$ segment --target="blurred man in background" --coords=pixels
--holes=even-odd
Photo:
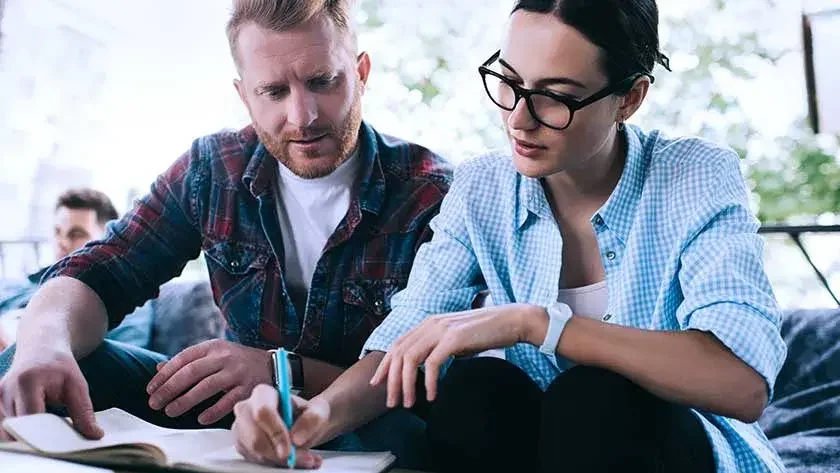
[[[69,189],[60,195],[55,205],[53,242],[55,261],[61,260],[91,241],[98,240],[104,235],[107,222],[120,218],[118,213],[109,197],[100,191],[88,188]],[[17,283],[12,283],[0,289],[0,351],[14,343],[19,319],[24,309],[39,286],[42,277],[49,267],[45,267]],[[143,347],[148,345],[151,333],[152,312],[148,303],[127,317],[120,325],[107,334],[107,338]]]

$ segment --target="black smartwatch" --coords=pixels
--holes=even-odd
[[[287,358],[290,369],[291,387],[292,394],[298,395],[304,390],[304,375],[302,358],[297,354],[287,350]],[[273,349],[268,351],[271,353],[272,371],[272,381],[276,386],[277,382],[274,373],[277,373],[277,357],[274,352],[278,351]]]
[[[291,369],[291,380],[292,390],[298,394],[304,390],[304,374],[302,358],[297,354],[290,351],[288,354],[288,359]]]

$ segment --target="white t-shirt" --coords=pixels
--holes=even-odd
[[[285,266],[284,275],[285,283],[299,316],[302,317],[306,306],[309,289],[314,272],[326,244],[348,211],[359,170],[358,150],[353,152],[350,158],[332,173],[322,178],[304,179],[296,175],[281,163],[278,163],[277,179],[275,179],[276,206],[285,254]]]

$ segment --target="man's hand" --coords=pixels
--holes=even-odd
[[[37,360],[19,352],[6,375],[0,381],[0,421],[7,417],[44,413],[48,404],[54,406],[65,406],[76,430],[88,439],[100,439],[104,433],[95,421],[94,412],[87,384],[76,361],[70,353],[53,350],[39,350]],[[11,440],[11,437],[0,429],[0,440]]]
[[[455,313],[429,317],[415,329],[396,340],[381,362],[370,382],[374,386],[387,383],[387,405],[390,409],[396,406],[401,396],[405,408],[413,407],[415,400],[415,383],[418,366],[424,365],[427,398],[431,403],[436,397],[437,381],[441,366],[452,356],[476,354],[487,350],[511,346],[517,343],[526,341],[530,325],[544,309],[526,304],[509,304]]]
[[[244,346],[224,340],[212,340],[187,348],[172,359],[158,366],[158,372],[147,385],[147,391],[150,395],[149,406],[155,410],[165,409],[166,416],[177,417],[185,413],[203,401],[221,392],[227,393],[217,402],[199,415],[198,421],[205,426],[216,422],[232,411],[236,403],[246,398],[257,384],[271,384],[271,360],[269,351]]]
[[[324,439],[330,414],[329,403],[317,398],[309,402],[296,396],[292,397],[295,421],[290,433],[282,420],[278,410],[279,395],[275,389],[267,385],[257,385],[249,399],[237,403],[234,409],[236,419],[233,426],[237,451],[250,461],[286,467],[292,444],[296,445],[296,468],[318,469],[321,465],[323,459],[309,449]]]

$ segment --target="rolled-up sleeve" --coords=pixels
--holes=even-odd
[[[442,202],[440,213],[431,220],[430,225],[433,232],[432,239],[420,247],[415,257],[406,288],[393,296],[391,303],[392,311],[370,336],[364,346],[361,357],[372,351],[387,352],[395,340],[419,325],[425,318],[431,315],[456,312],[470,309],[475,295],[486,288],[482,279],[478,263],[471,244],[467,225],[465,200],[466,188],[463,175],[456,170],[451,189]]]
[[[43,277],[42,282],[61,276],[72,277],[86,284],[99,296],[108,311],[109,328],[116,327],[127,314],[157,295],[160,285],[180,273],[187,262],[199,256],[201,241],[194,212],[195,184],[200,163],[199,146],[197,142],[191,150],[180,158],[152,184],[149,194],[137,201],[133,209],[120,219],[109,223],[104,237],[100,240],[92,242],[52,266]]]
[[[737,158],[721,160],[715,179],[711,179],[703,197],[704,220],[698,223],[696,233],[681,253],[679,279],[684,299],[678,311],[678,318],[683,329],[694,329],[711,333],[736,356],[760,374],[766,381],[769,395],[772,399],[774,383],[786,356],[786,346],[780,334],[781,314],[763,266],[763,241],[757,233],[758,223],[749,209],[746,189],[738,167]]]

